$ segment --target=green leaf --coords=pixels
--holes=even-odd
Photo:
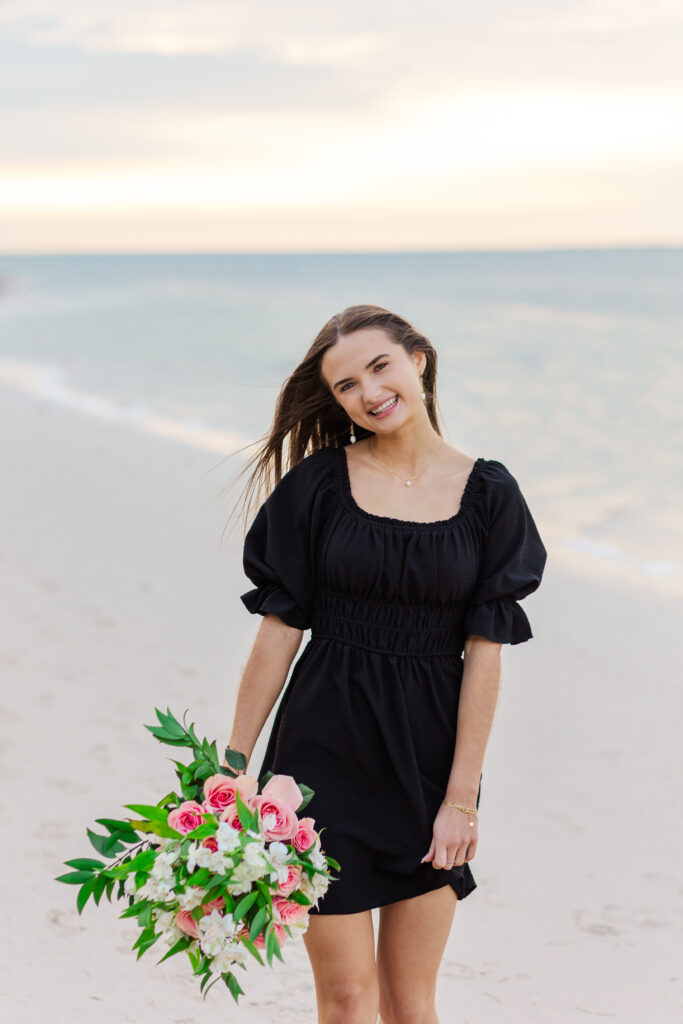
[[[192,840],[198,839],[202,839],[208,836],[214,835],[216,831],[216,824],[206,822],[185,834],[185,838],[188,838]]]
[[[182,834],[165,823],[154,821],[135,821],[134,823],[137,830],[144,834],[154,834],[168,838],[182,838]]]
[[[171,745],[180,746],[190,746],[189,741],[185,738],[181,739],[170,733],[163,727],[157,726],[144,725],[144,727],[154,735],[160,741]]]
[[[101,868],[105,867],[104,861],[88,858],[77,858],[75,859],[64,862],[67,866],[73,867],[77,869],[88,869]]]
[[[177,803],[177,796],[174,791],[173,790],[156,803],[158,807],[165,807],[166,804],[172,801]]]
[[[136,813],[141,815],[148,820],[162,823],[166,823],[168,815],[168,811],[155,805],[134,804],[132,805],[123,805],[128,809],[130,809]]]
[[[269,886],[260,880],[255,880],[255,886],[265,898],[267,903],[272,918],[273,912],[272,894]]]
[[[242,919],[253,904],[258,898],[258,891],[253,891],[243,897],[237,905],[233,914],[234,921],[238,921]]]
[[[124,850],[124,845],[117,839],[115,835],[102,836],[95,833],[91,829],[86,829],[90,841],[94,848],[101,854],[106,857],[110,857]]]
[[[156,859],[158,850],[153,849],[147,849],[136,854],[127,864],[123,865],[126,869],[126,875],[133,869],[140,871],[146,871],[151,869]]]
[[[200,868],[193,873],[187,880],[190,885],[195,886],[202,886],[209,879],[211,874],[207,868]]]
[[[193,940],[190,936],[184,936],[177,941],[165,954],[157,963],[157,965],[172,956],[188,948],[191,944]]]
[[[55,880],[69,884],[79,884],[87,881],[93,878],[92,872],[87,870],[81,870],[67,873],[56,878]]]
[[[116,835],[118,839],[128,842],[133,842],[137,841],[138,837],[129,821],[105,818],[96,819],[97,823],[102,825],[107,828],[112,835]]]
[[[309,804],[315,794],[315,791],[306,785],[299,783],[299,789],[301,790],[303,798],[301,803],[296,810],[296,814],[300,817],[302,812]]]
[[[335,859],[327,855],[325,855],[326,860],[331,867],[337,871],[341,871],[340,865]]]
[[[274,953],[273,945],[277,945],[277,940],[272,926],[272,922],[269,922],[265,932],[265,938],[266,954],[268,963],[272,968],[272,960]]]
[[[268,913],[266,907],[261,907],[253,918],[249,932],[249,938],[253,941],[257,938],[268,918]]]
[[[186,735],[186,731],[182,725],[176,721],[170,711],[165,715],[155,708],[156,715],[161,725],[168,735],[176,739],[182,738],[185,739]]]
[[[257,948],[246,936],[241,936],[240,941],[246,948],[255,958],[259,963],[260,965],[265,966],[264,962]]]
[[[235,789],[236,804],[238,809],[238,816],[241,823],[245,829],[256,828],[258,824],[258,811],[251,812],[241,797],[238,789]]]
[[[153,936],[154,932],[154,928],[150,925],[145,927],[141,932],[132,948],[132,949],[136,949],[147,941]]]
[[[143,908],[138,917],[138,926],[146,928],[152,925],[152,902],[148,902]]]
[[[77,898],[77,908],[79,915],[80,915],[85,904],[93,891],[96,880],[92,875],[80,888]]]
[[[294,891],[286,898],[289,900],[297,903],[301,905],[312,905],[312,901],[302,892],[298,891]]]
[[[244,993],[239,984],[234,974],[231,973],[223,976],[224,980],[235,1000],[237,1004],[239,1001],[239,995]]]
[[[101,897],[106,887],[108,880],[106,875],[101,873],[95,880],[93,888],[93,897],[96,905],[99,905]]]
[[[144,953],[153,945],[157,942],[160,937],[159,935],[154,935],[154,937],[148,940],[139,948],[137,956],[138,961]]]

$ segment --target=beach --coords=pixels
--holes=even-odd
[[[0,438],[3,472],[1,560],[3,599],[1,728],[5,926],[2,930],[2,999],[7,1021],[117,1024],[221,1020],[315,1022],[314,982],[302,940],[290,942],[272,969],[254,964],[237,975],[245,992],[237,1008],[227,990],[215,984],[204,1003],[183,954],[156,967],[158,945],[136,962],[136,926],[118,917],[126,902],[75,907],[76,890],[55,881],[67,859],[95,855],[85,833],[97,817],[125,816],[124,803],[148,802],[172,789],[175,779],[170,753],[142,726],[154,723],[154,707],[187,714],[199,733],[227,744],[238,681],[260,621],[246,612],[238,596],[251,586],[242,573],[240,534],[220,540],[232,499],[221,492],[239,464],[212,451],[59,405],[0,383]],[[595,561],[587,574],[550,543],[544,585],[524,602],[535,636],[529,643],[504,648],[501,696],[483,770],[479,849],[471,866],[479,887],[458,906],[439,976],[437,1004],[442,1024],[553,1024],[600,1019],[636,1024],[648,1019],[667,1024],[681,1018],[680,977],[681,694],[678,646],[683,600],[646,577],[626,581]],[[275,708],[252,755],[250,770],[257,771]],[[553,537],[552,524],[537,514],[540,534]]]

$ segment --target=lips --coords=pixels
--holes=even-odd
[[[371,415],[377,415],[383,413],[387,411],[395,405],[399,397],[395,395],[374,409],[369,411]]]

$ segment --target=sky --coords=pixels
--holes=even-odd
[[[321,2],[128,0],[106,5],[98,0],[5,0],[0,9],[0,251],[356,251],[502,249],[683,244],[683,6],[679,0],[515,0],[454,0]]]

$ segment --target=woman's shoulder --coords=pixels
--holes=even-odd
[[[517,477],[503,461],[496,459],[480,457],[477,461],[478,471],[472,487],[472,500],[474,505],[482,515],[482,518],[487,518],[497,509],[505,505],[516,504],[524,500]]]
[[[479,477],[486,487],[503,487],[512,488],[518,485],[516,478],[506,464],[499,460],[486,458],[479,458],[480,468]]]

